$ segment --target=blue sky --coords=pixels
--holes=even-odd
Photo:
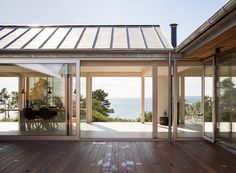
[[[193,1],[187,0],[1,0],[0,20],[0,24],[160,24],[166,35],[169,39],[170,30],[169,25],[171,23],[178,23],[178,41],[179,43],[196,29],[226,3],[229,0],[191,0]]]
[[[205,21],[222,7],[229,0],[199,0],[195,1],[185,0],[124,0],[1,0],[0,20],[0,24],[135,24],[139,25],[144,24],[159,24],[167,37],[170,39],[170,30],[169,23],[178,23],[178,44],[182,41],[201,25]],[[99,81],[95,79],[94,89],[99,88],[99,87],[110,91],[112,97],[121,97],[121,93],[128,94],[134,97],[140,94],[140,88],[136,85],[140,83],[139,79],[133,79],[133,85],[125,85],[127,82],[120,80],[119,84],[117,84],[117,80],[113,80],[114,86],[106,85],[112,81],[105,78]],[[193,81],[185,85],[195,91],[198,86],[194,86]],[[125,88],[123,92],[118,93],[116,87],[119,86],[123,86],[119,88]],[[192,95],[191,89],[185,95]],[[147,96],[151,95],[151,93],[147,91]],[[200,93],[199,89],[195,94]],[[147,85],[151,85],[150,81]]]

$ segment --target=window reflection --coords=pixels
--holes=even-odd
[[[217,110],[218,108],[217,123],[217,132],[216,134],[219,141],[223,142],[231,147],[236,148],[236,76],[235,67],[236,67],[234,59],[232,55],[231,58],[224,57],[224,60],[220,59],[218,63],[218,81],[217,85],[218,101]]]
[[[7,135],[11,134],[16,135],[75,135],[76,130],[75,103],[75,96],[74,92],[75,88],[75,64],[11,64],[6,67],[2,65],[0,69],[4,69],[8,72],[1,73],[14,76],[18,81],[14,84],[18,91],[15,95],[18,97],[12,98],[17,104],[17,121],[13,123],[6,122],[8,126],[0,126],[0,133],[3,135]],[[5,107],[9,103],[1,102],[1,106]]]

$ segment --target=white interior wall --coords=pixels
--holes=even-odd
[[[158,121],[159,123],[159,118],[160,116],[164,116],[164,115],[165,109],[167,113],[168,103],[168,77],[166,76],[159,76],[158,79]]]

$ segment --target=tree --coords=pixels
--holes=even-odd
[[[235,118],[236,118],[236,109],[235,111],[236,103],[236,90],[235,85],[232,80],[231,78],[227,78],[220,82],[219,85],[219,90],[220,88],[219,97],[219,104],[218,106],[220,111],[219,111],[221,115],[222,120],[227,121],[229,121],[231,115],[232,116]]]
[[[109,108],[111,104],[107,97],[108,97],[108,92],[107,94],[104,90],[100,89],[98,89],[92,92],[92,106],[93,108],[91,109],[95,110],[100,113],[106,116],[109,116],[109,113],[113,110]]]
[[[8,92],[6,88],[3,88],[0,93],[0,102],[2,111],[6,112],[5,113],[5,118],[6,120],[7,113],[6,109],[7,111],[10,95],[9,93],[8,95]]]
[[[5,118],[6,120],[6,117],[10,118],[9,109],[13,108],[17,108],[18,106],[18,92],[13,91],[13,92],[10,93],[12,94],[9,94],[6,88],[3,88],[0,93],[0,103],[1,109],[2,111],[0,112],[5,112]]]
[[[29,97],[26,101],[26,107],[32,106],[36,106],[39,107],[41,105],[50,105],[50,98],[48,94],[47,93],[49,89],[49,83],[47,79],[41,78],[36,82],[35,82],[32,88],[31,87],[31,92],[29,93]]]

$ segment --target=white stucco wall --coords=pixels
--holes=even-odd
[[[165,109],[167,113],[168,103],[168,77],[166,76],[159,76],[158,79],[158,121],[159,123],[159,118],[160,116],[164,116],[164,115]]]

